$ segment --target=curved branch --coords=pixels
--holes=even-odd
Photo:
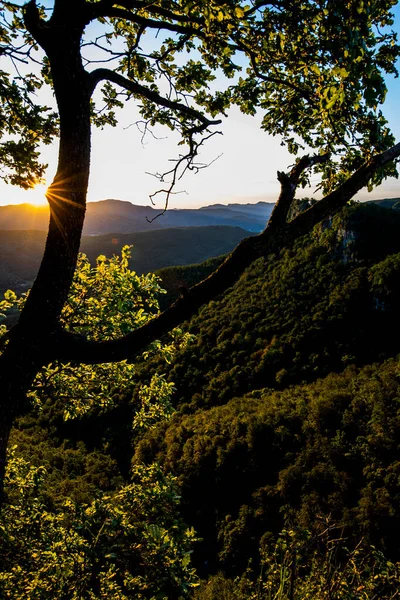
[[[266,1],[262,0],[260,1],[254,2],[253,6],[246,11],[245,12],[245,17],[247,17],[253,14],[263,8],[269,6],[280,9],[285,8],[283,4],[279,2],[275,1]]]
[[[46,24],[41,17],[40,12],[36,3],[36,0],[31,0],[23,6],[23,16],[24,24],[27,30],[34,38],[38,43],[42,45],[43,41],[46,30]]]
[[[195,34],[199,33],[196,28],[167,21],[148,18],[144,17],[125,9],[116,7],[109,10],[105,17],[114,18],[120,18],[127,21],[138,24],[145,27],[160,30],[165,30],[177,33],[186,34]],[[180,20],[180,16],[175,17]]]
[[[181,14],[177,14],[163,7],[152,4],[146,1],[134,0],[120,0],[119,2],[115,2],[115,0],[102,0],[94,4],[90,5],[89,11],[90,19],[91,20],[101,17],[110,17],[115,16],[112,12],[119,7],[127,11],[136,10],[144,10],[151,14],[158,15],[164,18],[181,22],[191,23],[195,22],[202,26],[203,22],[200,18],[195,18],[191,15]],[[132,17],[137,16],[132,13],[129,13]]]
[[[140,328],[118,340],[105,342],[91,342],[82,337],[63,331],[54,334],[53,342],[49,351],[53,360],[57,359],[64,362],[75,361],[90,364],[118,361],[133,357],[139,352],[145,349],[149,344],[189,318],[202,306],[234,284],[240,275],[260,254],[254,250],[253,237],[243,240],[216,272],[199,284],[191,288],[185,296],[178,299],[172,306]]]
[[[120,18],[149,28],[166,30],[178,33],[191,34],[195,34],[199,33],[195,27],[189,26],[193,23],[197,23],[200,27],[204,24],[201,19],[197,19],[184,14],[177,14],[162,7],[152,5],[148,3],[122,1],[117,3],[112,1],[105,1],[90,5],[87,9],[86,20],[87,24],[96,19],[101,18]],[[141,10],[142,9],[155,16],[161,16],[159,20],[141,16],[131,10]],[[186,23],[189,25],[182,25],[179,23]]]
[[[281,191],[277,202],[273,210],[268,223],[269,227],[276,227],[285,223],[291,206],[294,199],[299,180],[303,172],[308,168],[317,164],[325,162],[329,159],[330,155],[328,154],[321,155],[315,155],[310,157],[309,155],[304,156],[297,162],[289,173],[279,172],[278,170],[277,178],[281,185]]]
[[[188,134],[189,151],[185,155],[181,155],[175,162],[175,166],[168,171],[161,174],[154,174],[159,180],[159,181],[164,183],[166,177],[171,176],[171,179],[167,188],[157,190],[149,196],[152,204],[154,205],[154,197],[159,194],[164,193],[165,195],[165,200],[163,209],[157,215],[151,219],[145,219],[150,223],[161,216],[167,211],[170,197],[174,193],[181,193],[179,192],[173,192],[177,181],[181,179],[188,170],[196,172],[213,164],[196,164],[194,161],[198,153],[199,149],[205,142],[216,134],[221,134],[221,132],[215,131],[211,133],[199,142],[194,139],[194,135],[200,128],[193,128]],[[181,170],[182,164],[184,166]]]
[[[400,142],[387,150],[374,156],[365,163],[342,184],[335,190],[327,195],[320,201],[296,217],[293,222],[297,222],[302,228],[304,223],[310,222],[311,227],[332,214],[347,203],[359,190],[366,186],[376,170],[394,161],[400,157]]]
[[[168,309],[140,328],[118,340],[103,342],[91,342],[82,337],[63,331],[55,333],[49,350],[50,360],[77,361],[88,364],[117,361],[133,357],[150,343],[193,315],[200,307],[210,301],[233,285],[244,271],[256,258],[278,250],[293,243],[297,239],[311,231],[312,227],[341,208],[361,189],[366,185],[376,169],[382,167],[400,156],[400,143],[374,157],[360,168],[332,193],[299,215],[289,223],[282,223],[276,227],[268,225],[264,231],[257,236],[243,240],[214,273],[204,280],[191,288],[185,296],[180,298]],[[299,163],[293,169],[297,172],[300,168]]]
[[[203,125],[202,129],[212,125],[220,124],[222,120],[210,120],[199,111],[179,102],[175,102],[164,97],[156,92],[109,69],[103,68],[99,68],[90,73],[92,85],[92,93],[100,81],[109,81],[132,93],[140,95],[153,102],[159,105],[179,112],[189,118],[200,121]]]

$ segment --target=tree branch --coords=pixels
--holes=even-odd
[[[179,14],[160,6],[145,1],[129,0],[120,0],[118,3],[113,0],[103,0],[97,3],[89,5],[88,17],[90,21],[102,17],[117,17],[122,15],[121,8],[125,11],[123,18],[127,18],[132,21],[139,22],[135,19],[139,16],[129,11],[136,10],[144,10],[151,14],[182,23],[191,23],[195,22],[199,25],[203,25],[203,20],[192,16],[194,15]],[[164,29],[165,22],[157,21],[159,29]]]
[[[140,328],[118,340],[99,343],[89,341],[82,337],[63,331],[54,334],[53,342],[49,348],[49,354],[52,360],[57,359],[64,362],[75,361],[90,364],[118,361],[133,357],[148,346],[152,342],[192,316],[199,308],[224,291],[237,280],[240,275],[259,255],[253,248],[252,237],[242,241],[232,253],[227,261],[211,276],[190,289],[187,295],[178,299],[172,306]]]
[[[45,23],[40,16],[40,12],[38,8],[35,0],[31,0],[23,6],[23,16],[24,24],[28,32],[41,44],[42,42],[42,38],[45,28]]]
[[[202,123],[203,129],[211,125],[221,124],[221,120],[210,120],[204,115],[198,111],[184,104],[167,99],[156,92],[111,70],[104,68],[99,68],[90,73],[92,85],[92,93],[100,81],[106,80],[116,84],[130,92],[137,94],[159,105],[172,110],[177,111],[191,119],[197,120]]]
[[[247,17],[253,14],[259,10],[268,6],[271,6],[275,8],[283,8],[284,6],[283,4],[276,1],[260,1],[258,2],[254,2],[253,6],[250,8],[245,12],[245,16]]]
[[[332,214],[347,203],[357,192],[368,184],[368,182],[376,170],[397,159],[400,157],[400,142],[387,150],[374,156],[365,163],[342,184],[335,190],[326,196],[320,201],[296,217],[293,222],[297,222],[302,228],[304,223],[310,222],[311,227]]]
[[[243,42],[243,41],[236,33],[233,37],[236,44],[236,48],[244,53],[249,58],[254,74],[262,81],[275,84],[279,86],[281,85],[292,89],[298,93],[300,97],[312,104],[312,100],[311,93],[306,90],[301,88],[289,81],[261,73],[257,62],[258,56],[254,48],[251,48]]]
[[[311,157],[308,155],[304,156],[297,162],[289,173],[281,172],[278,171],[277,178],[281,185],[281,191],[277,202],[270,217],[268,225],[272,228],[282,225],[286,222],[289,211],[295,196],[300,177],[306,169],[317,164],[325,162],[329,159],[330,154],[325,154],[321,155],[315,155]]]
[[[149,6],[145,7],[146,11],[156,15],[160,15],[160,19],[155,19],[142,16],[130,10],[126,7],[123,7],[124,3],[120,2],[117,6],[113,6],[114,2],[103,5],[103,10],[100,10],[100,4],[88,5],[93,8],[87,9],[85,20],[87,24],[98,18],[113,18],[122,19],[132,23],[135,23],[143,27],[161,30],[165,30],[177,33],[196,35],[200,33],[198,29],[189,25],[197,21],[188,17],[187,15],[182,15],[176,14],[158,7],[153,7]],[[182,25],[178,23],[188,23],[188,25]],[[197,23],[201,26],[201,22]]]
[[[180,180],[188,170],[197,172],[204,168],[206,168],[213,163],[205,164],[200,164],[194,162],[200,148],[205,142],[216,134],[221,132],[215,131],[211,133],[199,142],[194,139],[194,135],[198,130],[198,128],[193,128],[188,135],[188,140],[189,150],[185,155],[181,155],[175,162],[175,166],[168,171],[161,174],[157,173],[153,175],[158,178],[160,182],[164,183],[166,178],[169,176],[171,177],[168,187],[156,191],[149,196],[152,203],[154,206],[154,197],[161,193],[165,193],[165,200],[163,209],[154,217],[151,219],[145,219],[150,223],[161,216],[167,211],[170,197],[174,193],[182,193],[173,191],[178,180]]]
[[[76,361],[88,364],[117,361],[132,358],[150,343],[190,317],[203,305],[210,301],[233,285],[248,266],[259,257],[291,245],[295,240],[311,231],[312,227],[341,208],[361,189],[366,185],[376,169],[382,167],[400,156],[400,143],[374,157],[360,168],[332,193],[299,215],[289,223],[281,223],[277,226],[268,225],[264,231],[257,236],[243,240],[214,273],[204,280],[191,288],[185,296],[178,299],[172,306],[145,325],[120,339],[101,343],[88,341],[83,337],[64,331],[56,332],[48,349],[50,360]],[[304,157],[292,170],[293,178],[299,177],[300,169],[304,170],[304,164],[316,157]]]
[[[160,30],[165,30],[177,33],[186,34],[195,34],[199,33],[197,29],[189,26],[173,23],[163,20],[152,19],[144,17],[121,8],[112,8],[106,16],[112,18],[120,18],[127,21],[135,23],[144,27]]]

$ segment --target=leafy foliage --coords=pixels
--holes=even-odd
[[[135,366],[124,362],[91,367],[56,364],[45,367],[38,376],[30,396],[36,409],[21,420],[12,438],[21,447],[13,449],[9,460],[6,483],[7,501],[0,516],[1,550],[0,592],[3,598],[123,598],[187,597],[191,588],[197,584],[197,577],[190,563],[190,548],[196,538],[193,530],[186,528],[176,512],[179,498],[174,477],[163,473],[157,465],[137,465],[131,469],[129,483],[124,482],[117,464],[107,453],[105,439],[101,448],[88,451],[82,441],[74,446],[71,442],[57,443],[57,421],[62,410],[65,418],[80,417],[95,412],[97,417],[126,397],[130,397]],[[120,258],[99,257],[93,269],[84,255],[80,257],[69,299],[63,311],[63,323],[70,331],[83,332],[88,326],[93,339],[110,339],[147,321],[158,308],[156,294],[162,291],[155,275],[139,276],[128,268],[130,249],[125,247]],[[166,382],[162,376],[155,375],[148,386],[143,386],[139,394],[140,407],[131,407],[131,426],[142,431],[171,416],[173,384]],[[147,354],[161,353],[169,360],[176,346],[186,344],[189,336],[175,330],[172,344],[165,345],[155,342]],[[3,311],[26,302],[9,291],[0,305]]]
[[[396,62],[399,52],[396,36],[391,30],[393,0],[343,3],[327,0],[317,3],[296,1],[284,2],[277,8],[274,4],[253,2],[248,5],[232,0],[205,2],[180,1],[133,6],[130,2],[113,3],[85,2],[75,8],[75,21],[82,29],[82,51],[85,66],[101,65],[93,77],[94,87],[102,82],[101,101],[97,95],[91,102],[92,122],[99,127],[118,124],[118,113],[129,98],[138,102],[144,132],[158,123],[178,132],[189,153],[180,155],[170,174],[172,185],[181,170],[202,168],[194,161],[202,141],[195,141],[194,134],[208,132],[207,127],[213,124],[199,109],[214,117],[224,114],[233,102],[245,113],[253,115],[259,110],[263,113],[262,126],[267,133],[279,136],[295,156],[304,145],[339,156],[319,168],[327,191],[373,154],[381,151],[393,144],[393,137],[379,108],[386,96],[385,73],[396,74]],[[3,54],[10,59],[10,71],[14,71],[15,61],[29,62],[32,58],[42,64],[42,77],[32,74],[25,77],[3,75],[4,94],[13,100],[4,107],[4,128],[8,122],[17,140],[6,141],[1,157],[5,165],[17,171],[10,181],[28,186],[17,170],[33,166],[38,174],[35,132],[47,143],[54,134],[54,118],[46,119],[46,108],[32,101],[32,93],[44,83],[53,85],[51,69],[52,58],[37,54],[36,28],[30,21],[34,12],[39,26],[39,43],[47,47],[40,30],[46,22],[46,13],[40,5],[31,2],[23,20],[19,6],[3,1],[0,41]],[[83,24],[96,21],[100,33],[95,39],[83,38]],[[71,11],[56,2],[54,10],[55,21],[62,16],[64,25],[71,19]],[[371,179],[371,185],[376,185],[388,174],[394,175],[397,171],[393,165]],[[153,28],[160,32],[155,39]],[[172,188],[167,186],[167,199]]]
[[[163,293],[155,274],[139,275],[129,269],[130,248],[126,246],[122,249],[121,258],[114,256],[109,260],[103,255],[98,256],[96,265],[92,267],[84,254],[80,256],[68,300],[63,309],[61,323],[68,330],[86,336],[95,341],[113,339],[139,327],[148,321],[158,310],[157,294]],[[110,363],[90,366],[53,363],[43,368],[28,396],[32,401],[39,404],[43,398],[56,398],[64,403],[65,417],[81,415],[95,406],[104,408],[110,405],[116,395],[123,397],[131,389],[134,376],[134,365],[125,361],[118,363]],[[19,300],[13,292],[7,292],[5,296],[4,307],[9,309],[16,304],[21,310],[29,293],[23,295]],[[167,356],[171,353],[171,348],[155,342],[152,347]]]
[[[56,114],[47,106],[40,106],[37,101],[37,95],[43,84],[43,80],[34,72],[21,74],[18,69],[14,70],[13,65],[26,63],[26,45],[28,45],[28,35],[23,41],[17,33],[22,24],[17,5],[11,2],[2,1],[0,5],[0,54],[3,58],[3,65],[8,61],[11,68],[9,73],[4,70],[0,71],[0,177],[8,183],[28,189],[41,181],[46,167],[40,160],[40,144],[49,144],[58,132]]]
[[[322,174],[324,191],[327,192],[360,166],[365,159],[378,150],[390,147],[395,142],[384,117],[377,107],[385,99],[386,87],[381,69],[396,73],[395,58],[399,51],[396,38],[389,28],[394,22],[387,12],[396,3],[391,0],[382,3],[366,2],[354,2],[342,3],[330,0],[319,4],[296,2],[284,3],[284,7],[267,6],[255,27],[249,28],[243,44],[247,47],[251,63],[247,78],[241,78],[235,90],[235,97],[244,112],[254,114],[258,105],[264,112],[262,127],[268,133],[281,136],[291,153],[297,154],[304,144],[319,151],[332,152],[338,155],[337,159],[318,166],[314,169]],[[386,174],[395,174],[395,166],[390,166],[384,173],[378,172],[371,181],[371,187],[379,183]]]
[[[193,531],[185,529],[176,515],[176,506],[179,499],[173,477],[163,475],[158,466],[133,468],[132,482],[110,495],[101,495],[89,505],[77,505],[65,498],[61,511],[52,512],[38,499],[41,482],[45,476],[44,468],[33,468],[24,459],[11,456],[6,483],[9,498],[0,518],[2,561],[0,573],[0,588],[3,598],[11,599],[28,598],[62,598],[79,599],[116,598],[123,600],[133,597],[140,599],[186,597],[189,589],[198,582],[190,564],[189,547],[195,539]]]

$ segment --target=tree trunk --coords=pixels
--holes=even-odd
[[[80,54],[80,43],[81,31],[71,36],[71,30],[64,34],[62,26],[54,28],[40,41],[49,59],[60,120],[60,141],[57,173],[46,195],[50,206],[50,224],[43,259],[38,273],[17,325],[11,332],[9,342],[0,358],[0,494],[2,496],[6,450],[12,423],[23,407],[25,397],[36,375],[42,366],[53,359],[49,353],[52,337],[59,328],[59,318],[70,288],[77,260],[84,219],[90,162],[90,108],[91,86],[88,74],[83,69]]]

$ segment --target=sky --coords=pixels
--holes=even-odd
[[[216,203],[242,203],[263,201],[274,202],[279,194],[279,185],[276,178],[277,170],[286,170],[295,160],[280,144],[279,138],[269,136],[260,129],[261,114],[254,117],[241,114],[237,108],[233,108],[219,128],[223,135],[216,135],[203,146],[199,161],[210,165],[196,174],[188,172],[176,188],[177,193],[170,200],[170,208],[194,208]],[[88,201],[97,201],[110,198],[123,200],[142,205],[150,205],[149,195],[161,187],[152,173],[166,171],[172,166],[170,160],[176,158],[179,152],[178,137],[166,129],[156,130],[158,140],[147,134],[145,140],[134,124],[138,117],[135,106],[121,110],[118,128],[94,129],[92,137],[92,157]],[[0,205],[29,202],[35,204],[45,203],[45,186],[37,186],[34,190],[26,191],[0,182]],[[400,80],[391,77],[387,79],[388,92],[383,111],[396,138],[400,142],[400,115],[398,100],[400,96]],[[400,196],[400,182],[392,177],[370,194],[364,189],[356,197],[361,200]],[[43,161],[49,164],[45,178],[49,184],[55,172],[58,148],[55,143],[43,149]],[[400,8],[398,4],[395,9],[395,30],[400,31]],[[311,187],[299,195],[312,196],[315,188]],[[160,196],[156,202],[156,206],[162,206],[164,199]]]

